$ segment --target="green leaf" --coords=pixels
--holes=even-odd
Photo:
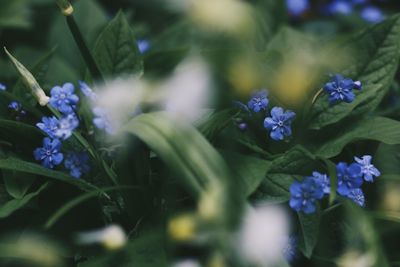
[[[70,184],[76,186],[84,191],[89,191],[93,189],[97,189],[98,188],[82,180],[78,180],[68,175],[61,172],[45,168],[40,165],[24,161],[15,158],[0,159],[0,169],[4,170],[17,171],[25,173],[38,175],[50,178]]]
[[[128,75],[141,74],[143,70],[143,65],[140,53],[139,53],[134,33],[129,24],[126,18],[122,12],[119,12],[116,16],[106,27],[99,37],[94,48],[94,56],[102,74],[106,77],[122,75]]]
[[[124,128],[124,131],[135,135],[150,147],[171,169],[175,171],[182,180],[182,182],[186,187],[195,197],[205,191],[207,187],[213,184],[220,185],[228,181],[228,176],[227,167],[223,159],[204,137],[194,128],[190,125],[182,124],[172,119],[165,113],[151,113],[138,116],[130,121]]]
[[[367,117],[360,121],[346,126],[346,127],[336,128],[335,134],[329,138],[319,142],[314,139],[309,141],[309,146],[313,148],[314,154],[321,157],[330,158],[338,155],[347,144],[359,140],[364,140],[366,139],[379,141],[388,144],[400,144],[400,122],[398,121],[382,117]]]
[[[339,121],[349,115],[355,115],[364,114],[375,109],[379,104],[387,92],[393,80],[395,74],[397,70],[400,57],[400,51],[399,47],[400,41],[400,16],[396,15],[379,24],[370,27],[355,35],[340,48],[349,54],[349,64],[340,72],[356,80],[360,80],[365,86],[363,90],[356,94],[356,99],[352,104],[342,103],[332,107],[328,103],[326,95],[320,96],[315,104],[315,108],[312,113],[312,120],[310,124],[310,128],[315,129],[319,129],[325,126]]]
[[[2,0],[0,3],[0,28],[4,28],[9,27],[15,28],[19,27],[26,28],[30,26],[29,12],[26,0]]]
[[[16,171],[9,171],[3,170],[3,178],[6,190],[13,197],[17,199],[21,199],[26,193],[35,180],[35,176],[28,174]]]
[[[302,213],[298,213],[301,229],[301,233],[302,233],[299,245],[299,248],[302,252],[307,258],[310,258],[316,245],[318,240],[318,236],[320,220],[320,212],[318,209],[318,211],[312,214],[307,215]]]
[[[46,182],[48,183],[43,184],[37,191],[30,193],[24,196],[23,198],[19,199],[14,199],[0,206],[0,218],[5,218],[11,215],[12,213],[21,208],[31,201],[32,199],[38,195],[44,190],[46,189],[50,182]]]
[[[272,165],[271,161],[264,160],[259,158],[240,154],[233,152],[229,151],[225,151],[222,154],[224,158],[227,163],[232,169],[237,178],[235,186],[241,190],[246,197],[252,194],[265,179],[266,175],[268,171]]]
[[[311,171],[315,170],[315,163],[316,157],[309,151],[302,146],[298,145],[287,151],[283,154],[274,159],[272,166],[271,173],[301,174],[308,175]]]
[[[290,198],[290,194],[289,189],[291,185],[295,180],[295,178],[299,178],[298,176],[279,173],[268,173],[256,192],[255,196],[257,199],[270,201],[277,202],[287,202]]]

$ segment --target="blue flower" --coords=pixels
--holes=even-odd
[[[59,121],[57,129],[55,132],[55,136],[64,140],[68,139],[72,134],[75,129],[79,126],[79,121],[75,114],[72,113],[68,115],[63,117],[59,120]]]
[[[257,92],[253,93],[251,98],[248,104],[249,109],[253,110],[254,112],[258,112],[267,108],[269,101],[267,97],[268,96],[268,92],[264,89]]]
[[[337,191],[340,195],[344,196],[348,196],[351,190],[359,188],[362,184],[363,183],[361,169],[360,165],[356,163],[352,163],[349,167],[346,163],[342,162],[341,162],[336,165],[338,184]]]
[[[147,52],[150,48],[151,46],[149,41],[144,39],[142,39],[137,41],[137,45],[140,53],[143,54]]]
[[[0,84],[0,91],[5,91],[7,88],[5,84],[1,83]]]
[[[295,257],[296,257],[297,251],[298,238],[294,236],[290,236],[286,245],[284,246],[283,251],[283,255],[286,260],[286,261],[290,263],[294,261]]]
[[[361,172],[365,181],[372,182],[374,181],[374,176],[376,177],[380,176],[381,173],[380,172],[371,162],[372,158],[372,156],[368,155],[364,155],[362,158],[354,157],[355,161],[358,163],[361,168]]]
[[[97,95],[86,83],[82,81],[78,81],[78,84],[79,82],[81,92],[92,101],[96,101],[97,99]]]
[[[372,6],[367,6],[361,10],[361,18],[368,22],[373,23],[377,23],[381,22],[384,18],[384,16],[383,12],[379,8]]]
[[[65,168],[69,170],[70,171],[70,175],[76,178],[80,178],[82,174],[87,173],[90,171],[90,167],[88,163],[89,159],[89,157],[87,153],[83,152],[84,153],[69,153],[66,157],[64,164]]]
[[[26,115],[26,111],[25,111],[20,103],[16,101],[13,101],[9,103],[8,108],[14,112],[15,116],[16,119],[19,120],[21,119],[21,116],[25,116]]]
[[[93,112],[95,116],[95,117],[93,120],[94,125],[99,129],[105,130],[108,134],[114,134],[114,130],[111,124],[111,122],[106,111],[102,108],[98,107],[94,107],[96,108],[93,108]]]
[[[286,5],[288,10],[291,15],[298,16],[305,12],[310,6],[309,0],[286,0]]]
[[[325,174],[322,174],[318,172],[314,171],[311,176],[315,181],[321,185],[325,194],[329,194],[330,192],[330,181],[329,177]]]
[[[53,87],[51,91],[51,97],[49,102],[54,108],[58,109],[61,113],[68,114],[73,112],[75,107],[79,100],[78,96],[74,94],[74,85],[70,83],[65,83],[62,87],[58,86]]]
[[[305,214],[309,214],[315,212],[316,208],[316,200],[321,199],[324,194],[322,186],[316,180],[311,177],[306,177],[303,182],[295,182],[291,185],[290,189],[291,197],[289,203],[290,207],[296,211],[300,212],[301,211],[305,213]]]
[[[47,168],[54,168],[54,166],[58,165],[62,162],[63,158],[63,154],[60,152],[61,148],[61,142],[57,139],[53,139],[53,140],[47,137],[43,139],[43,147],[35,149],[34,152],[34,156],[36,160],[41,161],[42,161],[42,165]]]
[[[242,131],[248,130],[247,129],[248,127],[247,123],[243,122],[240,123],[236,126]]]
[[[339,74],[337,74],[332,77],[331,81],[325,84],[324,87],[325,92],[328,94],[329,98],[329,103],[334,104],[340,101],[344,101],[345,102],[350,103],[354,100],[355,96],[355,95],[352,90],[355,89],[361,89],[361,84],[359,81],[355,82],[352,79],[346,78]]]
[[[264,126],[266,129],[271,131],[270,133],[270,137],[274,140],[282,140],[286,137],[289,137],[292,133],[291,128],[291,124],[293,121],[296,115],[293,111],[289,111],[289,110],[285,112],[281,107],[274,107],[271,111],[271,117],[269,117],[265,118],[264,122]]]
[[[44,132],[50,137],[52,138],[56,138],[56,132],[58,128],[59,122],[59,120],[54,116],[52,117],[42,117],[42,122],[37,123],[36,126]]]
[[[360,189],[359,188],[351,190],[347,196],[350,199],[358,205],[362,207],[366,206],[365,205],[365,199],[363,191]]]
[[[348,15],[352,13],[353,9],[352,4],[350,1],[346,0],[335,0],[328,6],[328,10],[330,14]]]

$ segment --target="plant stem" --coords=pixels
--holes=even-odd
[[[84,60],[87,65],[90,72],[94,80],[99,80],[104,83],[104,79],[86,43],[72,14],[68,16],[66,16],[66,20],[70,30],[79,49]]]

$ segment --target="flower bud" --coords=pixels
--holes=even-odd
[[[117,225],[111,225],[103,229],[90,232],[84,233],[79,234],[78,238],[78,242],[82,244],[92,244],[99,243],[107,249],[112,250],[118,249],[125,245],[127,238],[125,233],[121,227]]]
[[[4,49],[6,53],[20,74],[25,85],[30,88],[32,93],[37,100],[38,102],[41,106],[45,106],[49,102],[49,98],[42,89],[32,74],[15,58],[11,55],[5,47],[4,48]]]
[[[61,10],[64,16],[70,16],[74,11],[74,10],[72,6],[68,0],[56,0],[57,4]]]

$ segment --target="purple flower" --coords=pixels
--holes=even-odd
[[[267,99],[268,94],[267,90],[264,89],[257,92],[253,93],[251,98],[249,102],[248,103],[248,107],[249,109],[255,111],[253,112],[258,112],[267,108],[269,102],[268,97]]]
[[[294,16],[298,16],[305,12],[305,11],[309,9],[310,5],[309,0],[286,0],[286,5],[289,13]]]
[[[380,172],[371,162],[372,158],[373,157],[369,155],[365,155],[360,158],[356,157],[354,157],[355,161],[358,163],[361,168],[361,172],[365,181],[369,182],[373,182],[374,180],[374,176],[376,177],[380,176],[381,173]]]
[[[322,174],[318,172],[314,171],[312,174],[311,178],[312,178],[318,183],[322,186],[323,191],[325,194],[329,194],[330,192],[330,181],[329,177],[325,174]]]
[[[54,116],[52,117],[42,117],[42,122],[37,123],[36,126],[41,130],[46,133],[49,137],[54,138],[52,139],[56,138],[56,134],[55,134],[58,128],[59,120]]]
[[[58,165],[62,162],[63,158],[63,154],[60,152],[61,148],[61,142],[57,139],[53,139],[53,140],[47,137],[43,139],[43,147],[35,149],[34,152],[34,156],[36,160],[41,161],[42,161],[42,166],[46,167],[47,168],[54,168],[54,166]]]
[[[360,189],[359,188],[351,190],[347,196],[350,199],[358,205],[362,207],[366,206],[365,205],[365,199],[363,191]]]
[[[348,196],[351,190],[359,188],[362,184],[363,182],[362,178],[362,174],[360,165],[356,163],[352,163],[349,167],[346,163],[342,162],[341,162],[336,165],[338,184],[337,191],[340,195],[344,196]]]
[[[55,132],[55,136],[63,140],[65,140],[69,138],[72,134],[75,129],[79,126],[79,121],[75,114],[72,113],[68,115],[63,117],[59,120],[58,126]]]
[[[337,74],[332,77],[331,81],[325,84],[324,87],[325,92],[328,94],[329,98],[329,102],[332,104],[342,101],[349,103],[350,103],[354,100],[355,96],[355,95],[352,90],[355,89],[361,89],[361,84],[359,81],[355,82],[352,79],[348,78],[344,78],[341,74]]]
[[[70,175],[76,178],[80,178],[82,174],[87,173],[90,171],[90,167],[88,163],[89,159],[89,157],[87,153],[83,152],[84,153],[69,153],[66,157],[64,164],[65,168],[69,170],[70,171]]]
[[[264,123],[264,127],[268,130],[270,131],[270,137],[274,140],[282,140],[286,137],[288,137],[292,134],[291,125],[296,115],[293,111],[285,111],[280,107],[274,107],[271,111],[271,117],[269,117],[265,118]]]
[[[114,130],[111,124],[111,122],[106,111],[102,108],[98,107],[95,107],[93,110],[95,117],[93,120],[94,125],[99,129],[106,131],[106,133],[110,134],[114,134],[115,131]]]
[[[361,18],[368,22],[373,23],[377,23],[381,22],[384,18],[384,16],[383,12],[379,8],[372,6],[367,6],[361,10]]]
[[[79,100],[78,96],[74,94],[74,85],[70,83],[65,83],[62,87],[58,86],[53,87],[51,91],[51,97],[49,101],[51,105],[62,113],[67,114],[74,112],[75,107]]]
[[[147,52],[150,48],[151,46],[149,41],[144,39],[142,39],[137,41],[137,45],[140,53],[143,54]]]
[[[316,200],[321,199],[324,195],[323,189],[320,183],[316,182],[316,180],[311,177],[306,177],[303,182],[299,182],[295,181],[290,188],[291,197],[289,203],[291,208],[298,212],[302,211],[306,214],[314,213],[316,209]]]
[[[80,89],[83,94],[84,95],[92,101],[96,101],[97,99],[97,95],[86,83],[82,81],[78,81],[79,85],[80,85]]]

